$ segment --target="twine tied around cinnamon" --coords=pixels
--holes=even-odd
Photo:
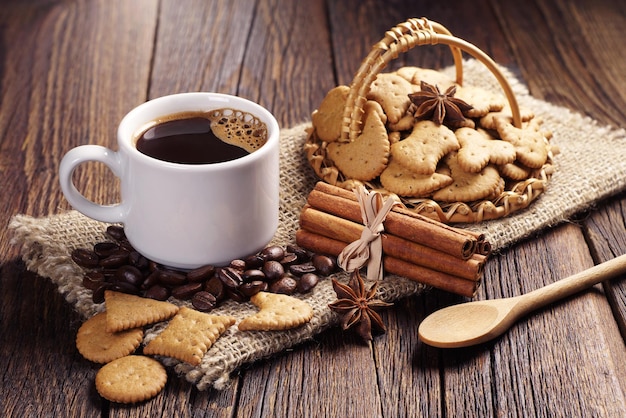
[[[347,245],[339,255],[337,260],[340,267],[348,273],[361,268],[367,263],[367,279],[371,281],[383,279],[383,264],[382,262],[383,250],[381,234],[384,230],[383,222],[394,205],[401,204],[391,198],[384,200],[381,194],[377,192],[370,192],[365,187],[361,186],[354,190],[361,212],[364,228],[359,239]]]

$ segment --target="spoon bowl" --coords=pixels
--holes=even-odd
[[[526,294],[514,297],[480,301],[474,301],[450,306],[434,312],[423,320],[418,329],[419,338],[425,343],[435,347],[448,348],[465,347],[486,342],[504,333],[521,317],[548,304],[579,292],[605,280],[613,278],[626,272],[626,254]]]

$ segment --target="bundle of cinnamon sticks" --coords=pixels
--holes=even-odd
[[[473,297],[481,281],[485,262],[491,250],[489,244],[482,235],[450,226],[415,213],[405,208],[395,206],[383,221],[384,231],[382,235],[383,249],[383,268],[388,273],[400,276],[453,293],[468,297]],[[315,252],[338,256],[348,244],[359,239],[364,228],[360,207],[356,196],[353,192],[319,181],[308,196],[307,203],[300,214],[300,228],[296,234],[296,241],[298,245]]]

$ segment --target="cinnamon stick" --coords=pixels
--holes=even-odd
[[[459,295],[469,297],[473,297],[479,285],[480,281],[469,280],[414,264],[391,256],[385,256],[383,259],[383,268],[389,273],[404,277],[417,282]],[[347,243],[331,238],[303,229],[299,229],[296,233],[296,243],[301,246],[312,250],[316,252],[337,256],[343,249]]]
[[[382,238],[383,254],[432,270],[457,276],[469,280],[478,281],[483,271],[485,260],[484,256],[477,255],[465,260],[437,250],[396,236],[391,234],[383,233]],[[361,237],[364,226],[355,222],[316,209],[307,205],[303,209],[300,216],[300,228],[342,242],[345,246]]]
[[[385,230],[388,234],[397,236],[446,253],[458,258],[469,259],[477,250],[477,238],[473,235],[404,209],[394,207],[387,217],[383,224]],[[308,197],[307,203],[311,206],[325,212],[356,222],[362,223],[361,210],[354,194],[344,189],[319,181]]]

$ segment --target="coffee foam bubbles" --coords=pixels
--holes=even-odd
[[[267,140],[267,126],[255,116],[239,110],[229,109],[216,109],[208,113],[207,116],[211,123],[211,128],[215,136],[224,142],[241,147],[251,153],[257,150],[265,144]]]

